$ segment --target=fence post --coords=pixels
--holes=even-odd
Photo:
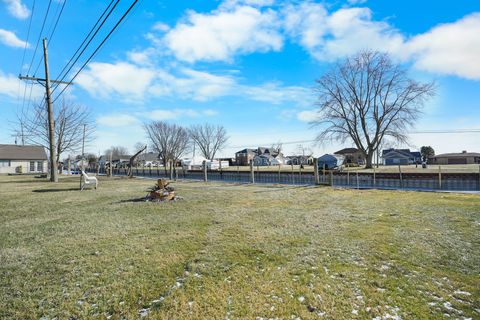
[[[399,164],[398,168],[399,170],[400,184],[400,188],[403,188],[403,179],[402,174],[401,167]]]
[[[325,162],[323,165],[323,171],[322,169],[323,177],[323,183],[327,184],[326,183],[326,177],[325,166]]]
[[[173,164],[174,166],[173,160],[169,160],[170,166],[170,180],[173,180]]]
[[[357,185],[357,189],[359,189],[359,180],[358,169],[356,172],[356,179]]]
[[[350,184],[349,171],[349,170],[347,170],[347,185],[349,188]]]
[[[207,167],[207,163],[205,159],[203,162],[203,169],[204,181],[207,182],[208,180]]]
[[[295,184],[294,171],[294,166],[292,162],[291,167],[291,172],[292,180],[292,184]]]
[[[250,161],[250,181],[252,184],[255,183],[254,170],[254,166],[253,161]]]
[[[479,173],[478,174],[479,178],[478,183],[479,181],[479,191],[480,189],[480,164],[479,167]]]
[[[376,184],[376,176],[375,165],[373,168],[373,185],[375,188]],[[377,164],[378,166],[378,163]]]
[[[439,178],[439,189],[442,189],[442,178],[441,167],[439,164],[438,180]]]
[[[320,184],[319,178],[318,165],[318,159],[316,158],[313,159],[314,168],[315,184],[318,185]]]
[[[330,186],[334,187],[333,186],[333,170],[331,170],[329,171],[330,177]]]
[[[281,179],[281,165],[279,165],[278,168],[278,182],[280,185]]]

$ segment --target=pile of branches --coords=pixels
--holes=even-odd
[[[170,186],[169,187],[170,182],[167,182],[166,179],[158,179],[156,185],[148,189],[148,193],[146,197],[146,201],[153,201],[157,202],[170,201],[174,201],[179,200],[179,197],[176,197],[174,187]]]

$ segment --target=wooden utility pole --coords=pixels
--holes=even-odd
[[[50,80],[49,72],[48,57],[47,44],[47,40],[45,37],[43,40],[44,57],[45,73],[45,79],[35,77],[23,76],[19,75],[19,79],[23,80],[27,80],[36,81],[44,86],[46,90],[46,98],[48,118],[48,134],[49,138],[50,160],[50,182],[58,182],[58,171],[56,159],[55,130],[53,108],[51,97],[50,83],[66,84],[68,85],[73,83],[69,82],[66,82],[54,80]]]

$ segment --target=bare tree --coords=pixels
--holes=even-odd
[[[168,162],[171,161],[176,162],[188,151],[190,139],[188,130],[178,125],[160,121],[152,121],[152,122],[144,124],[144,127],[151,144],[155,150],[159,153],[159,156],[165,167],[165,171]]]
[[[217,152],[224,148],[228,140],[226,129],[221,125],[215,126],[207,123],[202,125],[196,125],[192,126],[189,130],[190,136],[193,141],[200,149],[201,153],[204,157],[208,159],[213,160]]]
[[[111,153],[113,158],[119,158],[120,156],[124,156],[128,155],[129,152],[127,148],[123,146],[113,146],[111,147],[105,151],[107,158]]]
[[[406,71],[398,64],[393,63],[388,54],[379,52],[365,51],[345,59],[316,81],[318,85],[316,89],[319,95],[319,104],[318,118],[311,123],[322,128],[316,140],[322,141],[326,139],[344,142],[348,140],[353,142],[365,155],[367,168],[372,168],[372,157],[384,138],[388,137],[400,143],[405,143],[408,139],[407,132],[414,124],[420,115],[422,107],[426,100],[435,94],[435,88],[434,83],[421,83],[409,78]]]
[[[85,143],[87,144],[93,140],[95,127],[94,127],[90,111],[86,108],[80,105],[64,100],[56,107],[54,118],[55,126],[55,140],[57,163],[58,163],[62,154],[68,151],[73,152],[77,151],[81,148],[82,144],[84,126],[86,123],[85,132]],[[44,104],[35,104],[31,110],[27,110],[17,115],[16,131],[17,135],[21,136],[23,141],[32,144],[40,145],[49,150],[48,117]]]

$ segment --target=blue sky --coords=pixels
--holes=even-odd
[[[480,2],[468,0],[446,1],[384,1],[378,0],[316,1],[225,0],[221,1],[141,1],[100,52],[76,80],[66,97],[89,108],[97,125],[95,142],[88,146],[89,151],[98,153],[112,145],[122,145],[132,150],[136,142],[146,141],[141,123],[150,120],[164,120],[187,125],[206,122],[225,125],[230,136],[229,146],[221,153],[227,157],[243,147],[268,146],[282,141],[286,153],[296,152],[298,142],[314,139],[315,130],[310,127],[315,108],[314,82],[337,60],[363,49],[388,51],[395,60],[410,70],[411,77],[424,81],[435,81],[438,87],[437,96],[425,106],[424,113],[414,130],[447,130],[480,128]],[[33,12],[31,32],[27,42],[28,23],[32,14],[33,0],[0,0],[0,106],[2,114],[0,121],[0,143],[14,143],[9,126],[22,102],[24,85],[15,78],[20,73],[26,73],[33,55],[48,1],[37,1]],[[51,78],[56,77],[110,1],[67,1],[57,29],[49,44]],[[439,153],[466,150],[480,152],[480,133],[422,134],[412,133],[409,147],[414,148],[429,144]],[[336,144],[313,145],[305,141],[302,146],[311,148],[316,154],[335,151],[343,146]],[[49,37],[54,16],[64,0],[54,0],[43,36]],[[131,2],[121,1],[105,30],[109,29]],[[33,89],[32,100],[37,101],[42,98],[42,88],[37,86]],[[41,51],[39,46],[32,69],[37,67]],[[22,60],[26,40],[27,46],[23,67]],[[36,76],[44,77],[41,66]]]

